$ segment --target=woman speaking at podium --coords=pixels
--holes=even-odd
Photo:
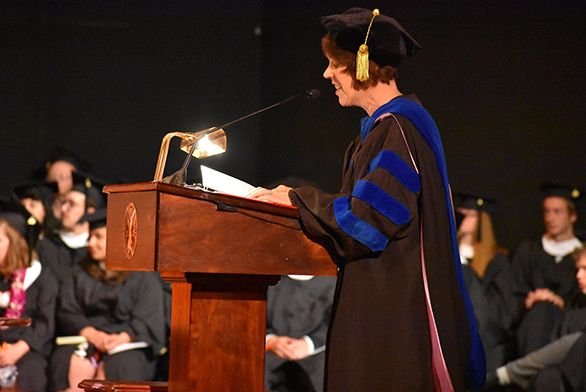
[[[340,106],[359,106],[368,114],[360,123],[360,133],[347,149],[340,192],[332,195],[313,187],[290,188],[283,185],[271,190],[260,190],[253,196],[258,199],[298,206],[303,230],[307,236],[325,246],[339,268],[338,281],[327,345],[325,389],[329,391],[400,391],[462,391],[481,387],[485,376],[484,353],[476,328],[474,316],[461,276],[452,205],[444,154],[438,130],[431,116],[414,95],[403,95],[397,87],[397,69],[402,60],[415,54],[421,47],[396,20],[375,10],[352,8],[341,14],[322,17],[321,21],[327,32],[322,39],[322,49],[329,63],[322,76],[332,82]]]

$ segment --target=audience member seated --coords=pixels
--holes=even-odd
[[[305,392],[322,391],[325,362],[325,342],[330,318],[336,279],[335,277],[321,277],[290,275],[283,276],[277,285],[269,287],[267,302],[267,324],[265,374],[265,383],[268,391],[301,391]]]
[[[14,380],[19,391],[30,392],[45,392],[47,381],[46,375],[47,359],[51,351],[54,328],[55,307],[57,294],[57,283],[50,270],[41,265],[34,250],[34,242],[38,235],[37,221],[19,204],[15,204],[8,201],[2,201],[0,210],[0,316],[11,319],[27,318],[31,320],[31,325],[27,327],[16,326],[0,328],[0,359],[1,387],[8,387]]]
[[[512,336],[511,332],[513,312],[512,289],[512,274],[510,262],[506,255],[506,251],[497,245],[490,213],[496,204],[494,200],[470,194],[456,194],[457,212],[462,219],[458,229],[459,248],[463,267],[463,274],[470,296],[478,323],[479,332],[484,344],[487,362],[487,369],[491,370],[505,363],[512,355]]]
[[[39,176],[47,181],[58,183],[58,191],[51,200],[52,206],[52,211],[51,216],[53,216],[58,220],[60,219],[62,198],[74,185],[73,173],[79,170],[84,171],[89,170],[88,164],[74,153],[68,149],[57,145],[52,151],[49,158],[42,169],[43,173]],[[52,228],[52,221],[48,226]]]
[[[64,282],[61,288],[57,317],[60,325],[60,332],[72,337],[68,339],[59,338],[58,343],[72,343],[58,346],[51,359],[50,372],[52,390],[63,391],[75,391],[79,382],[85,379],[118,379],[138,381],[153,379],[158,356],[165,342],[165,317],[163,292],[159,276],[150,272],[118,272],[105,268],[106,238],[106,210],[102,209],[85,217],[90,222],[90,235],[87,258],[73,267],[72,279]]]
[[[516,297],[519,323],[516,333],[518,355],[523,356],[549,343],[554,325],[558,322],[569,299],[579,291],[575,278],[575,263],[571,256],[574,251],[583,246],[574,233],[574,226],[577,220],[576,204],[581,195],[580,191],[574,188],[555,184],[545,184],[542,186],[543,198],[543,215],[545,232],[541,237],[527,241],[519,246],[513,260],[513,292]]]
[[[58,186],[56,182],[38,181],[31,181],[19,184],[13,188],[13,194],[21,203],[25,208],[39,223],[44,224],[46,219],[51,213],[51,201],[53,200],[53,196],[58,192]]]
[[[69,278],[72,267],[81,261],[87,255],[87,244],[89,232],[88,222],[80,221],[84,215],[92,213],[98,208],[105,207],[105,198],[101,190],[103,186],[102,182],[85,173],[76,172],[73,176],[74,182],[73,188],[64,194],[61,206],[61,229],[55,232],[47,233],[47,241],[43,245],[43,262],[51,268],[60,283],[65,279]]]
[[[514,384],[524,389],[547,392],[552,391],[562,391],[566,392],[586,390],[586,337],[584,333],[586,329],[586,247],[575,252],[576,266],[576,278],[580,291],[571,301],[563,317],[563,321],[557,330],[558,339],[545,346],[499,368],[488,377],[488,383],[495,385],[505,385]]]

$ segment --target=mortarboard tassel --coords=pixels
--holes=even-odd
[[[379,15],[380,13],[378,9],[374,9],[372,13],[373,15],[370,22],[366,35],[365,39],[364,44],[360,45],[359,49],[357,53],[356,64],[356,79],[359,81],[365,81],[369,79],[369,56],[367,42],[369,35],[371,27],[375,17]]]

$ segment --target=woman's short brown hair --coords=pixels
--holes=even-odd
[[[328,33],[321,39],[322,50],[325,55],[337,61],[341,65],[345,67],[344,71],[352,77],[352,87],[357,90],[361,90],[366,89],[380,83],[387,83],[398,78],[398,69],[389,65],[381,66],[371,60],[369,62],[369,79],[365,81],[358,81],[356,78],[356,54],[340,48],[336,43],[332,35]]]
[[[0,227],[4,227],[7,236],[9,240],[9,245],[5,260],[0,266],[0,275],[9,276],[15,271],[20,268],[25,268],[30,266],[29,246],[23,237],[15,228],[11,226],[7,220],[0,218]]]

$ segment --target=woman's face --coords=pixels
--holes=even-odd
[[[10,245],[10,241],[7,235],[6,230],[6,225],[4,224],[0,224],[0,265],[4,264],[8,251]]]
[[[458,212],[464,216],[462,220],[459,229],[458,227],[458,232],[462,235],[471,235],[475,234],[478,225],[479,213],[478,211],[473,209],[459,208]]]
[[[353,88],[352,85],[353,80],[350,74],[346,72],[346,67],[337,62],[336,60],[328,56],[326,56],[328,60],[328,65],[323,74],[323,78],[329,79],[335,88],[335,94],[337,95],[340,105],[345,107],[352,106],[360,106],[357,101],[357,95],[358,91]]]
[[[106,254],[106,239],[107,227],[99,227],[91,230],[88,243],[88,250],[89,254],[92,259],[97,261],[101,261],[105,260]]]

